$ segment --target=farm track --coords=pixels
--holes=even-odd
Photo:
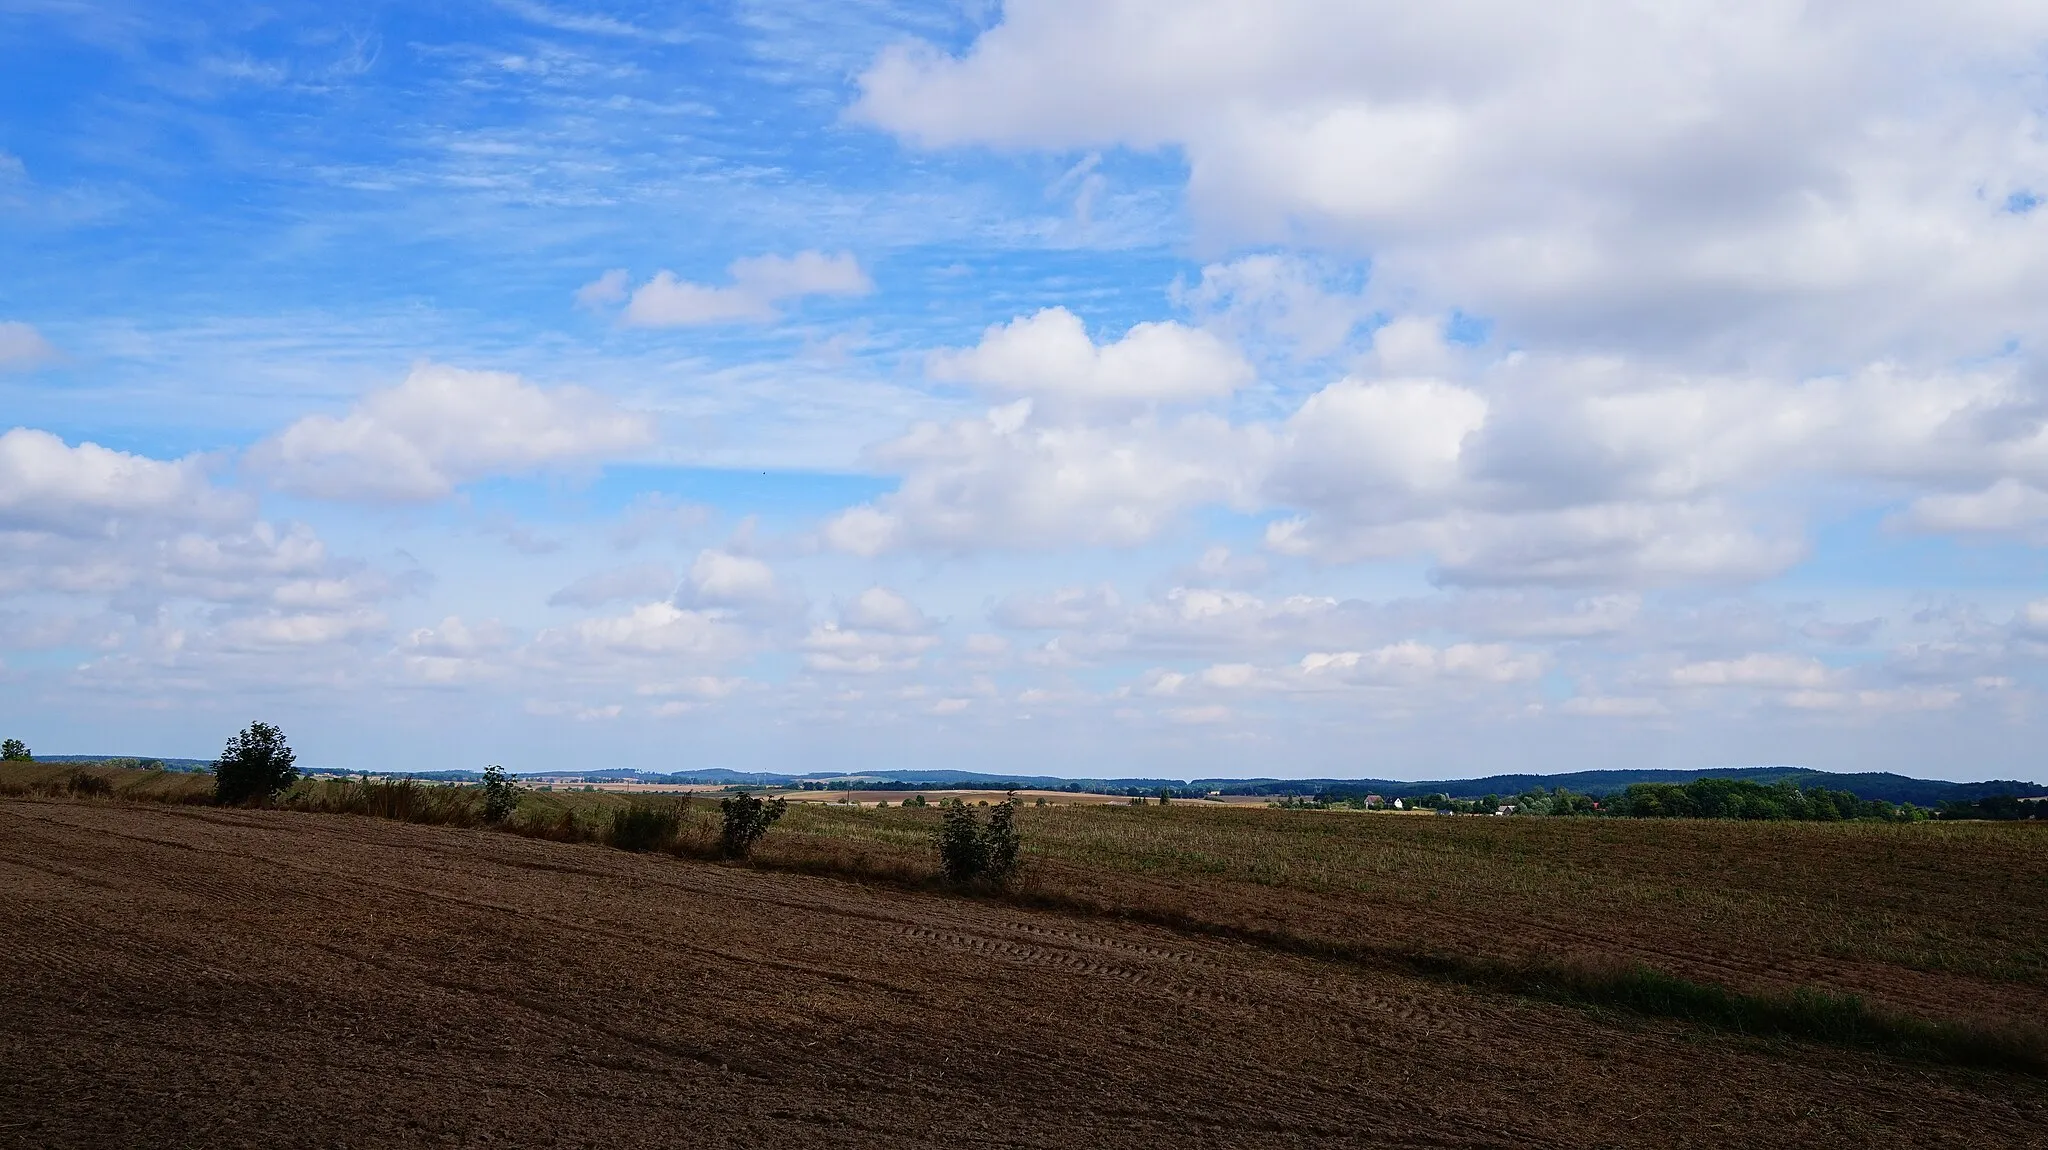
[[[2048,1092],[2036,1079],[1938,1069],[1830,1047],[1756,1044],[1660,1024],[1618,1024],[1569,1009],[1117,921],[1024,911],[1009,905],[467,831],[338,816],[5,800],[0,816],[0,1147],[486,1145],[555,1146],[1252,1146],[2035,1145],[2048,1122]]]

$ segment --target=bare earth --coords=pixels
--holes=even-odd
[[[2038,1079],[1950,1070],[1813,1045],[1772,1046],[1584,1012],[1106,921],[1021,911],[1002,904],[368,818],[89,803],[0,801],[0,1146],[1053,1146],[2043,1146],[2048,1097]]]

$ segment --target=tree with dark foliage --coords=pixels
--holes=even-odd
[[[1000,886],[1013,879],[1019,864],[1020,842],[1014,819],[1020,805],[1013,792],[1007,800],[992,807],[985,825],[978,819],[975,810],[956,800],[946,808],[936,837],[942,871],[948,879],[957,882],[983,881]]]
[[[510,779],[502,766],[494,764],[485,768],[483,776],[485,818],[489,823],[500,823],[509,818],[517,809],[523,788]]]
[[[290,787],[298,777],[294,754],[281,730],[270,724],[259,721],[251,724],[228,741],[222,755],[214,764],[216,801],[223,805],[238,805],[252,800],[269,798]]]
[[[787,801],[779,797],[768,803],[750,794],[739,793],[721,800],[722,825],[721,849],[728,858],[744,858],[750,853],[754,845],[787,810]]]
[[[0,761],[19,761],[26,762],[33,761],[33,756],[29,748],[22,740],[10,738],[0,742]]]

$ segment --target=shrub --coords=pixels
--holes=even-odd
[[[781,818],[787,809],[786,800],[779,798],[769,802],[741,792],[722,799],[720,804],[722,817],[721,850],[729,858],[744,858],[775,822]]]
[[[259,721],[253,723],[228,741],[221,757],[214,763],[216,801],[225,805],[239,804],[254,799],[267,799],[289,787],[298,777],[294,753],[278,727]]]
[[[29,748],[22,740],[10,738],[0,742],[0,761],[15,761],[26,762],[33,761],[33,756]]]
[[[80,770],[73,770],[68,777],[66,786],[70,794],[77,796],[92,796],[107,797],[113,794],[113,785],[109,779]]]
[[[501,823],[510,817],[517,809],[523,789],[508,777],[502,766],[493,764],[484,770],[484,813],[486,821],[493,823]]]
[[[612,846],[631,851],[644,851],[665,847],[675,840],[681,825],[681,814],[673,808],[636,804],[613,810],[608,840]]]
[[[995,885],[1007,883],[1014,875],[1019,864],[1020,843],[1014,820],[1019,803],[1013,794],[1009,799],[992,807],[986,825],[978,817],[976,811],[957,800],[946,808],[936,837],[942,871],[947,879],[956,882],[982,881]]]

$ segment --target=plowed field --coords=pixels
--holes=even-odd
[[[2048,1107],[2038,1079],[1945,1069],[1813,1044],[1764,1044],[1587,1012],[1096,918],[1070,918],[997,903],[470,831],[335,815],[9,800],[0,810],[0,1146],[1243,1146],[2041,1145]]]

